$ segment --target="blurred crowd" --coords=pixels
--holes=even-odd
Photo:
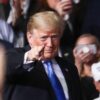
[[[12,48],[22,48],[27,46],[28,42],[26,33],[28,28],[27,29],[27,24],[31,16],[37,13],[38,12],[48,11],[52,11],[56,13],[62,18],[64,22],[63,31],[62,33],[60,45],[58,49],[58,54],[56,54],[60,57],[62,57],[75,65],[78,71],[78,76],[79,74],[82,90],[82,94],[83,100],[100,100],[100,10],[100,0],[0,0],[0,100],[2,99],[4,83],[5,79],[6,69],[7,64],[6,57],[6,53],[4,53]]]

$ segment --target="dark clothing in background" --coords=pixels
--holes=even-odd
[[[6,51],[7,50],[13,48],[13,44],[10,43],[4,40],[0,40],[0,45],[4,47]]]
[[[86,0],[88,1],[87,11],[85,15],[84,23],[83,24],[81,33],[91,33],[96,36],[97,36],[100,41],[100,0],[88,0],[90,1]]]
[[[81,82],[84,95],[85,99],[86,100],[92,100],[98,97],[99,97],[99,92],[97,91],[93,82],[93,78],[91,77],[83,77],[82,79],[81,77]]]

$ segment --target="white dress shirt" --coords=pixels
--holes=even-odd
[[[92,100],[100,100],[100,94],[99,92],[99,97]]]
[[[55,60],[53,58],[52,62],[54,71],[60,82],[62,86],[66,99],[69,100],[69,97],[67,84],[65,80],[64,76],[59,66]],[[46,64],[43,63],[45,67],[44,66],[46,73],[48,73],[47,67]]]
[[[52,59],[52,63],[54,71],[60,82],[62,86],[66,99],[69,100],[69,97],[67,84],[65,80],[64,76],[59,66],[55,60],[56,59]],[[24,62],[22,63],[26,64],[31,63],[34,61],[29,61],[27,60],[28,52],[26,52],[24,56]],[[43,63],[44,61],[42,61],[43,64],[46,72],[48,75],[47,65]]]

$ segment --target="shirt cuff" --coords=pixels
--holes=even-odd
[[[24,59],[23,64],[28,64],[34,62],[34,61],[28,59],[28,53],[27,51],[24,55]]]

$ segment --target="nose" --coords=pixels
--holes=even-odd
[[[50,38],[49,36],[46,42],[46,45],[50,47],[53,45],[52,40],[51,36]]]

